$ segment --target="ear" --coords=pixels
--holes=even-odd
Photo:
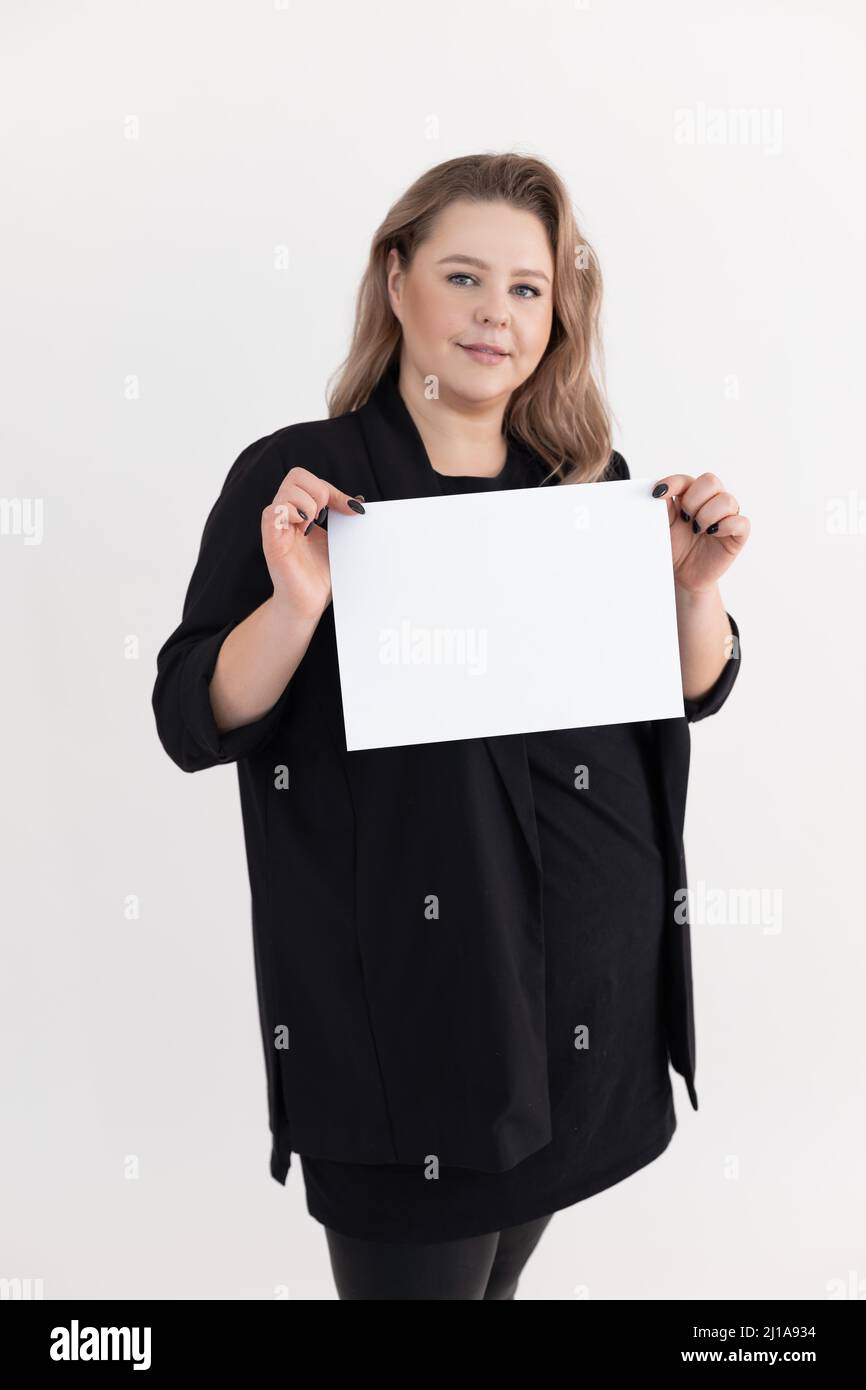
[[[388,253],[386,264],[386,286],[392,310],[399,320],[399,299],[401,288],[400,265],[399,253],[393,246]],[[395,270],[398,274],[394,275]]]

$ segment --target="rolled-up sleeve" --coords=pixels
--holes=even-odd
[[[739,674],[740,664],[740,647],[739,630],[735,621],[731,614],[727,613],[731,629],[730,649],[723,669],[713,686],[698,699],[691,699],[684,697],[685,716],[690,723],[695,722],[719,711],[727,699]]]
[[[274,705],[257,720],[225,732],[217,728],[208,692],[220,649],[230,632],[273,594],[273,588],[261,544],[261,513],[274,498],[287,469],[282,450],[271,435],[247,447],[235,461],[206,520],[197,559],[184,600],[181,621],[157,653],[152,703],[159,739],[171,759],[184,771],[191,772],[244,758],[266,743],[283,717],[292,690],[290,681]]]

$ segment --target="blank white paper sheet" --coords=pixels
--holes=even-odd
[[[633,479],[365,503],[365,516],[328,515],[328,545],[347,751],[684,716],[667,504],[651,496],[652,479]]]

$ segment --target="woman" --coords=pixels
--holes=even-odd
[[[428,171],[395,205],[376,234],[360,294],[353,342],[324,420],[295,423],[253,443],[239,455],[207,520],[179,626],[159,651],[153,703],[160,738],[171,758],[187,772],[233,761],[237,765],[252,896],[254,957],[268,1082],[272,1177],[284,1184],[293,1152],[301,1156],[309,1212],[324,1225],[340,1298],[507,1299],[552,1213],[612,1185],[661,1155],[677,1126],[667,1061],[683,1076],[694,1108],[694,1030],[683,828],[691,723],[720,709],[739,671],[738,630],[718,595],[718,581],[748,538],[749,523],[713,474],[670,474],[652,489],[668,509],[684,696],[682,719],[346,752],[328,564],[327,513],[334,508],[363,525],[364,501],[519,487],[573,485],[630,476],[624,459],[611,449],[609,417],[595,376],[601,279],[556,173],[539,160],[508,154],[458,158]],[[574,602],[604,602],[603,594],[574,594]]]

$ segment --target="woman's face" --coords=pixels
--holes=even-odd
[[[403,352],[421,378],[437,377],[439,397],[449,394],[477,404],[490,404],[501,398],[503,409],[509,395],[532,374],[547,348],[552,325],[553,262],[544,227],[535,215],[502,202],[474,202],[462,199],[449,205],[439,216],[433,233],[417,250],[410,271],[401,273],[396,250],[390,252],[387,281],[392,305],[403,329]],[[504,349],[507,355],[479,359],[466,350],[469,344],[486,342]]]

